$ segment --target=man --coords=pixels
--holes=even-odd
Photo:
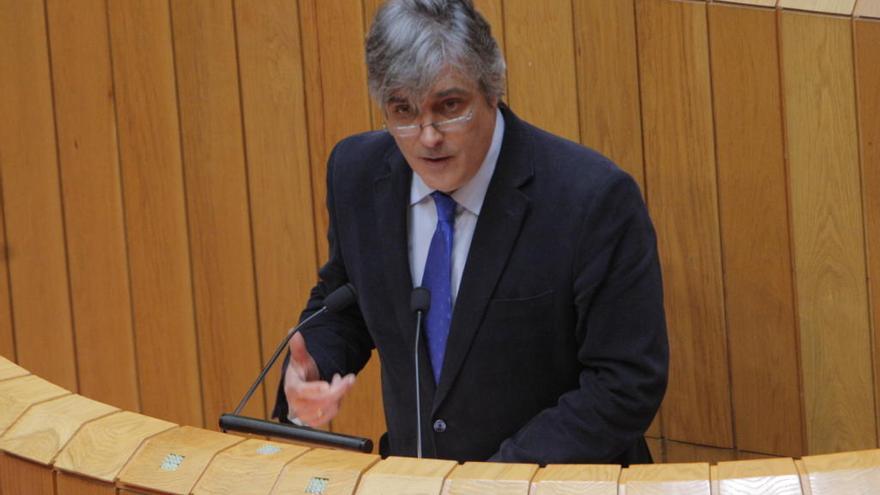
[[[357,305],[341,313],[322,316],[291,340],[289,358],[274,415],[315,426],[329,422],[375,345],[382,363],[382,387],[388,429],[386,455],[416,454],[415,368],[414,359],[416,318],[409,306],[412,287],[425,286],[432,293],[420,350],[421,429],[425,456],[441,458],[546,463],[585,462],[651,462],[643,436],[665,392],[668,359],[660,274],[653,228],[635,182],[600,154],[530,126],[501,104],[505,66],[487,23],[467,0],[390,0],[378,11],[366,43],[370,92],[384,111],[387,130],[348,137],[336,146],[329,159],[327,183],[330,255],[303,315],[314,313],[332,290],[351,281],[358,293]]]

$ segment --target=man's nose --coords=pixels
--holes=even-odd
[[[433,125],[426,125],[421,131],[419,137],[420,143],[427,148],[434,148],[441,144],[443,140],[443,134],[436,129]]]

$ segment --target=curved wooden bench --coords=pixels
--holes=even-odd
[[[180,425],[115,408],[70,392],[37,377],[0,356],[0,495],[37,494],[268,494],[299,493],[325,495],[488,495],[643,495],[847,494],[880,492],[880,450],[809,456],[798,460],[779,458],[735,462],[639,465],[626,468],[614,465],[537,465],[470,462],[460,465],[452,461],[392,457],[382,460],[376,455],[346,452],[239,436]]]

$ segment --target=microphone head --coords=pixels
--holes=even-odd
[[[351,305],[356,299],[356,292],[353,285],[351,283],[347,283],[329,294],[324,300],[324,304],[328,311],[335,312],[342,310]]]
[[[430,291],[423,287],[417,287],[412,290],[410,303],[411,311],[416,312],[420,311],[423,312],[427,312],[430,307]]]

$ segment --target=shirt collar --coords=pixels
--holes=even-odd
[[[456,203],[474,214],[479,215],[490,182],[497,164],[504,133],[505,125],[501,110],[496,108],[496,120],[490,147],[476,175],[465,184],[451,194]],[[433,190],[426,185],[419,175],[414,173],[411,186],[410,207],[424,200]]]

